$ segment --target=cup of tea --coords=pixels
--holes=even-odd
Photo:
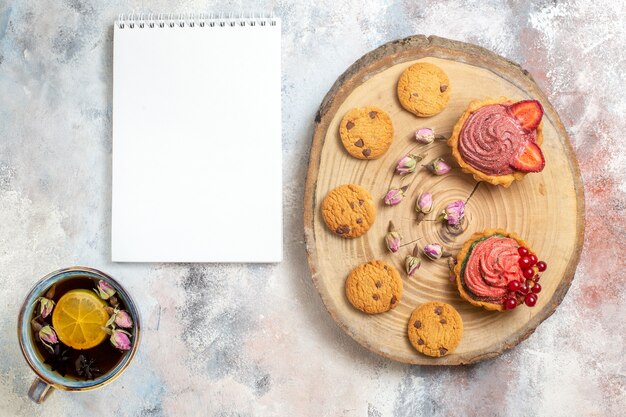
[[[116,379],[128,366],[136,353],[140,339],[140,319],[138,310],[132,299],[120,284],[107,274],[89,267],[72,267],[53,272],[41,279],[31,290],[25,300],[19,314],[18,323],[18,338],[23,355],[36,376],[28,392],[30,398],[37,403],[42,403],[55,388],[70,391],[83,391],[98,388]]]

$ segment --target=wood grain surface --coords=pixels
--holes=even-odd
[[[584,198],[579,169],[566,132],[555,110],[527,72],[518,65],[478,46],[441,38],[418,35],[386,44],[360,58],[338,79],[323,101],[317,114],[305,191],[304,229],[312,278],[329,313],[344,331],[371,351],[391,359],[414,364],[455,365],[471,363],[494,357],[528,337],[540,323],[552,314],[565,295],[572,281],[583,243]],[[455,255],[472,233],[488,228],[500,227],[519,234],[549,266],[542,278],[543,291],[535,308],[520,307],[510,312],[490,312],[473,306],[462,299],[451,281],[446,260],[433,261],[423,260],[417,275],[409,278],[403,273],[405,291],[399,306],[390,312],[370,316],[357,311],[347,301],[344,291],[345,279],[351,269],[368,260],[384,259],[404,272],[404,259],[414,245],[403,246],[397,254],[388,253],[383,240],[389,220],[393,220],[405,243],[417,240],[419,245],[438,242]],[[426,218],[433,219],[450,201],[467,198],[477,184],[473,178],[456,167],[447,176],[434,176],[424,168],[402,179],[393,172],[398,159],[408,153],[427,153],[425,162],[440,156],[451,162],[450,151],[444,140],[428,145],[419,145],[413,139],[414,130],[421,127],[432,127],[437,134],[448,136],[454,124],[472,99],[505,96],[515,100],[530,98],[540,100],[545,109],[543,150],[547,166],[542,173],[528,175],[508,188],[482,183],[467,204],[465,224],[461,232],[452,232],[440,223],[425,221],[417,225],[414,204],[420,191],[432,191],[435,201],[433,213]],[[466,330],[457,351],[437,359],[418,354],[410,345],[406,333],[407,322],[413,309],[422,303],[433,299],[451,303],[461,314]],[[395,139],[387,153],[378,160],[362,161],[349,156],[342,146],[338,132],[339,121],[349,109],[367,105],[377,105],[390,114],[395,128]],[[355,239],[341,239],[327,230],[321,216],[320,205],[327,192],[337,186],[349,183],[358,184],[368,189],[378,204],[376,222],[366,235]],[[431,62],[442,68],[449,76],[452,90],[450,102],[443,112],[431,118],[419,118],[401,108],[396,96],[396,84],[401,71],[417,61]],[[406,200],[394,207],[383,206],[382,199],[388,188],[409,184]]]

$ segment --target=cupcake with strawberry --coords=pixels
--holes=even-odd
[[[472,304],[490,310],[501,311],[514,309],[519,305],[534,306],[537,302],[541,287],[539,283],[541,273],[547,269],[547,264],[543,261],[539,261],[537,257],[520,237],[503,229],[488,229],[482,232],[474,234],[463,246],[457,257],[457,261],[454,271],[457,287],[461,296]]]
[[[542,124],[543,108],[537,100],[526,100],[514,102],[504,97],[496,99],[473,100],[454,127],[448,143],[452,149],[452,155],[463,171],[472,174],[477,181],[484,181],[495,185],[510,186],[514,181],[522,179],[527,173],[542,171],[546,163],[540,147],[543,141]]]

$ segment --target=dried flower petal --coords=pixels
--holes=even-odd
[[[451,168],[449,164],[442,158],[436,158],[427,164],[426,166],[430,171],[436,175],[444,175],[450,172]]]
[[[435,139],[435,135],[433,129],[429,128],[419,128],[415,133],[415,140],[420,143],[425,144],[429,144],[433,143]]]
[[[426,245],[423,250],[424,254],[429,258],[432,260],[435,260],[440,259],[443,253],[443,246],[437,243],[431,243],[433,244]]]
[[[49,316],[52,312],[55,305],[55,302],[52,300],[44,297],[40,297],[35,301],[39,303],[39,315],[43,318],[45,318]]]
[[[402,237],[396,230],[394,224],[390,220],[388,228],[388,232],[385,237],[385,242],[387,247],[390,252],[394,253],[399,250]]]
[[[396,205],[400,203],[404,197],[405,193],[409,186],[405,186],[397,189],[390,189],[384,198],[384,201],[386,205]]]
[[[427,214],[431,212],[433,207],[433,196],[429,191],[421,193],[416,202],[415,210],[419,213]]]
[[[465,203],[461,200],[457,200],[447,205],[440,217],[446,220],[448,224],[453,225],[459,225],[461,222],[464,216]]]
[[[95,290],[102,299],[107,300],[111,297],[116,293],[115,289],[109,284],[106,282],[102,280],[100,280],[97,285],[97,289]]]

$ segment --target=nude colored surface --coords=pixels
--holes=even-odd
[[[479,416],[622,416],[626,407],[626,307],[626,263],[622,253],[626,244],[626,155],[623,144],[626,125],[625,70],[626,4],[616,1],[395,1],[274,1],[274,12],[283,19],[283,124],[285,261],[279,265],[211,265],[115,264],[110,262],[110,208],[112,23],[120,12],[221,12],[269,8],[271,2],[213,1],[210,6],[200,1],[155,1],[0,0],[0,379],[0,417],[9,416]],[[336,78],[358,57],[387,41],[421,32],[479,44],[519,63],[532,74],[561,115],[579,159],[586,192],[586,241],[577,275],[562,305],[528,340],[494,360],[468,367],[432,368],[403,365],[372,355],[345,335],[329,317],[309,278],[302,233],[302,195],[314,116],[320,102]],[[33,405],[25,395],[33,375],[20,354],[15,328],[20,302],[37,279],[54,269],[78,264],[99,268],[119,279],[136,299],[144,319],[143,341],[134,363],[117,381],[101,390],[78,394],[55,392],[43,406]]]

